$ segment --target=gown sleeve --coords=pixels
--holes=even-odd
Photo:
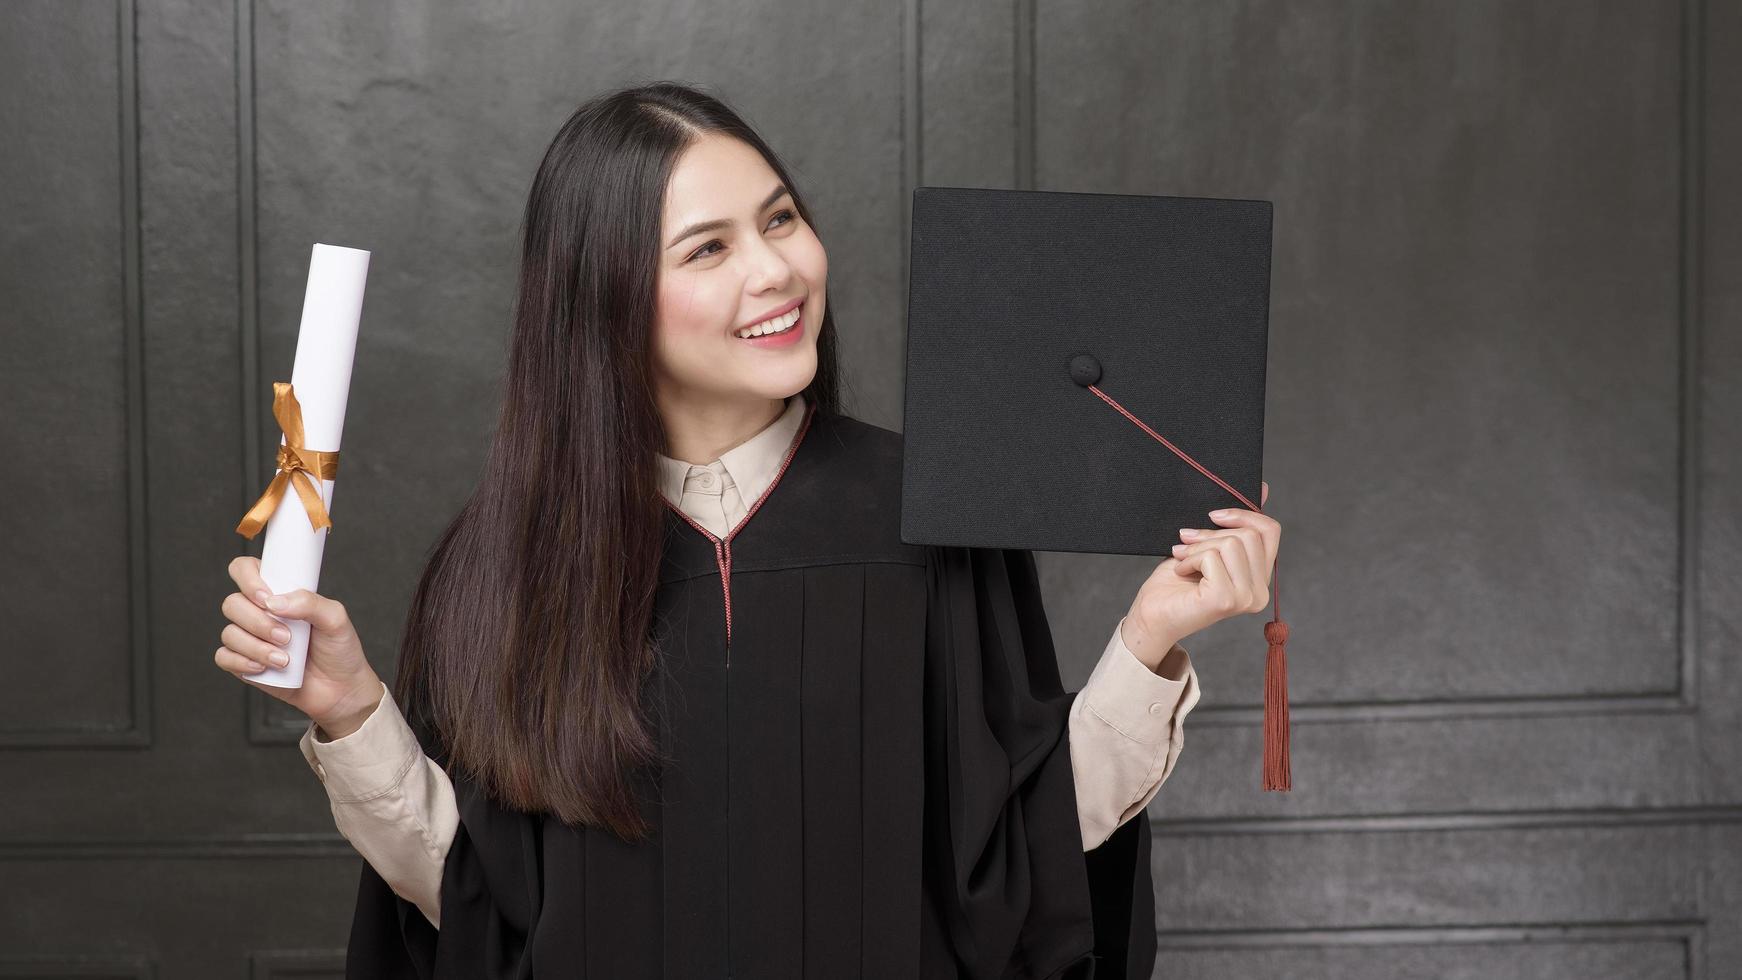
[[[362,862],[351,932],[348,943],[345,972],[346,979],[375,978],[382,980],[432,980],[435,974],[436,944],[440,933],[415,903],[397,894],[368,861]],[[433,734],[425,711],[414,695],[402,704],[402,712],[425,755],[446,770],[446,758]],[[447,864],[466,846],[466,828],[461,823],[447,852]]]
[[[1067,732],[1073,693],[1063,690],[1032,551],[935,546],[928,548],[924,715],[926,888],[965,978],[1149,978],[1156,952],[1150,830],[1146,812],[1128,821],[1094,851],[1083,852]]]
[[[530,815],[496,806],[466,774],[450,767],[450,757],[429,714],[426,696],[414,686],[401,700],[403,715],[425,754],[450,775],[459,821],[445,857],[439,891],[439,931],[413,902],[395,893],[379,873],[365,861],[361,869],[345,968],[346,980],[431,980],[462,977],[468,980],[505,980],[530,974],[526,943],[539,918],[539,871],[527,858],[538,853],[538,831]]]

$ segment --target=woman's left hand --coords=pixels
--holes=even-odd
[[[1140,588],[1124,624],[1125,642],[1134,652],[1147,647],[1157,658],[1180,640],[1215,623],[1240,614],[1264,611],[1270,601],[1270,584],[1281,533],[1281,524],[1269,516],[1245,508],[1211,511],[1209,517],[1219,528],[1182,529],[1182,544],[1173,546],[1174,556],[1163,560]],[[1260,508],[1268,501],[1268,484],[1261,482]]]

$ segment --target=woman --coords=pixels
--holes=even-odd
[[[835,328],[826,301],[827,258],[796,187],[772,150],[724,104],[689,87],[662,83],[611,93],[581,106],[559,131],[538,168],[526,207],[519,298],[502,410],[481,485],[437,543],[413,597],[392,692],[373,673],[341,603],[305,590],[269,597],[253,559],[237,558],[218,665],[246,680],[282,643],[277,616],[313,624],[303,688],[263,688],[311,716],[303,750],[329,788],[339,826],[365,856],[346,974],[357,977],[1147,977],[1155,954],[1147,817],[1142,810],[1176,761],[1197,681],[1179,639],[1232,614],[1263,611],[1280,528],[1263,514],[1235,510],[1189,539],[1147,579],[1080,695],[1062,690],[1030,552],[905,545],[899,539],[900,435],[839,413]]]

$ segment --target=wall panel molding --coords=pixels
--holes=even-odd
[[[123,293],[123,336],[125,364],[127,535],[126,542],[128,629],[126,660],[130,689],[130,718],[111,726],[98,727],[16,728],[0,727],[0,748],[149,748],[152,743],[152,652],[148,556],[149,540],[146,469],[145,386],[143,348],[143,320],[137,38],[135,0],[117,0],[114,6],[117,25],[117,120],[120,155],[120,244]]]

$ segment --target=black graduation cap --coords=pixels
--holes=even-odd
[[[902,540],[907,543],[1078,552],[1166,555],[1182,527],[1203,527],[1208,510],[1234,506],[1260,511],[1273,207],[1270,201],[1255,200],[930,186],[916,188],[913,196],[905,380]],[[1285,639],[1277,583],[1273,577],[1273,618],[1267,625],[1264,789],[1289,790]]]

